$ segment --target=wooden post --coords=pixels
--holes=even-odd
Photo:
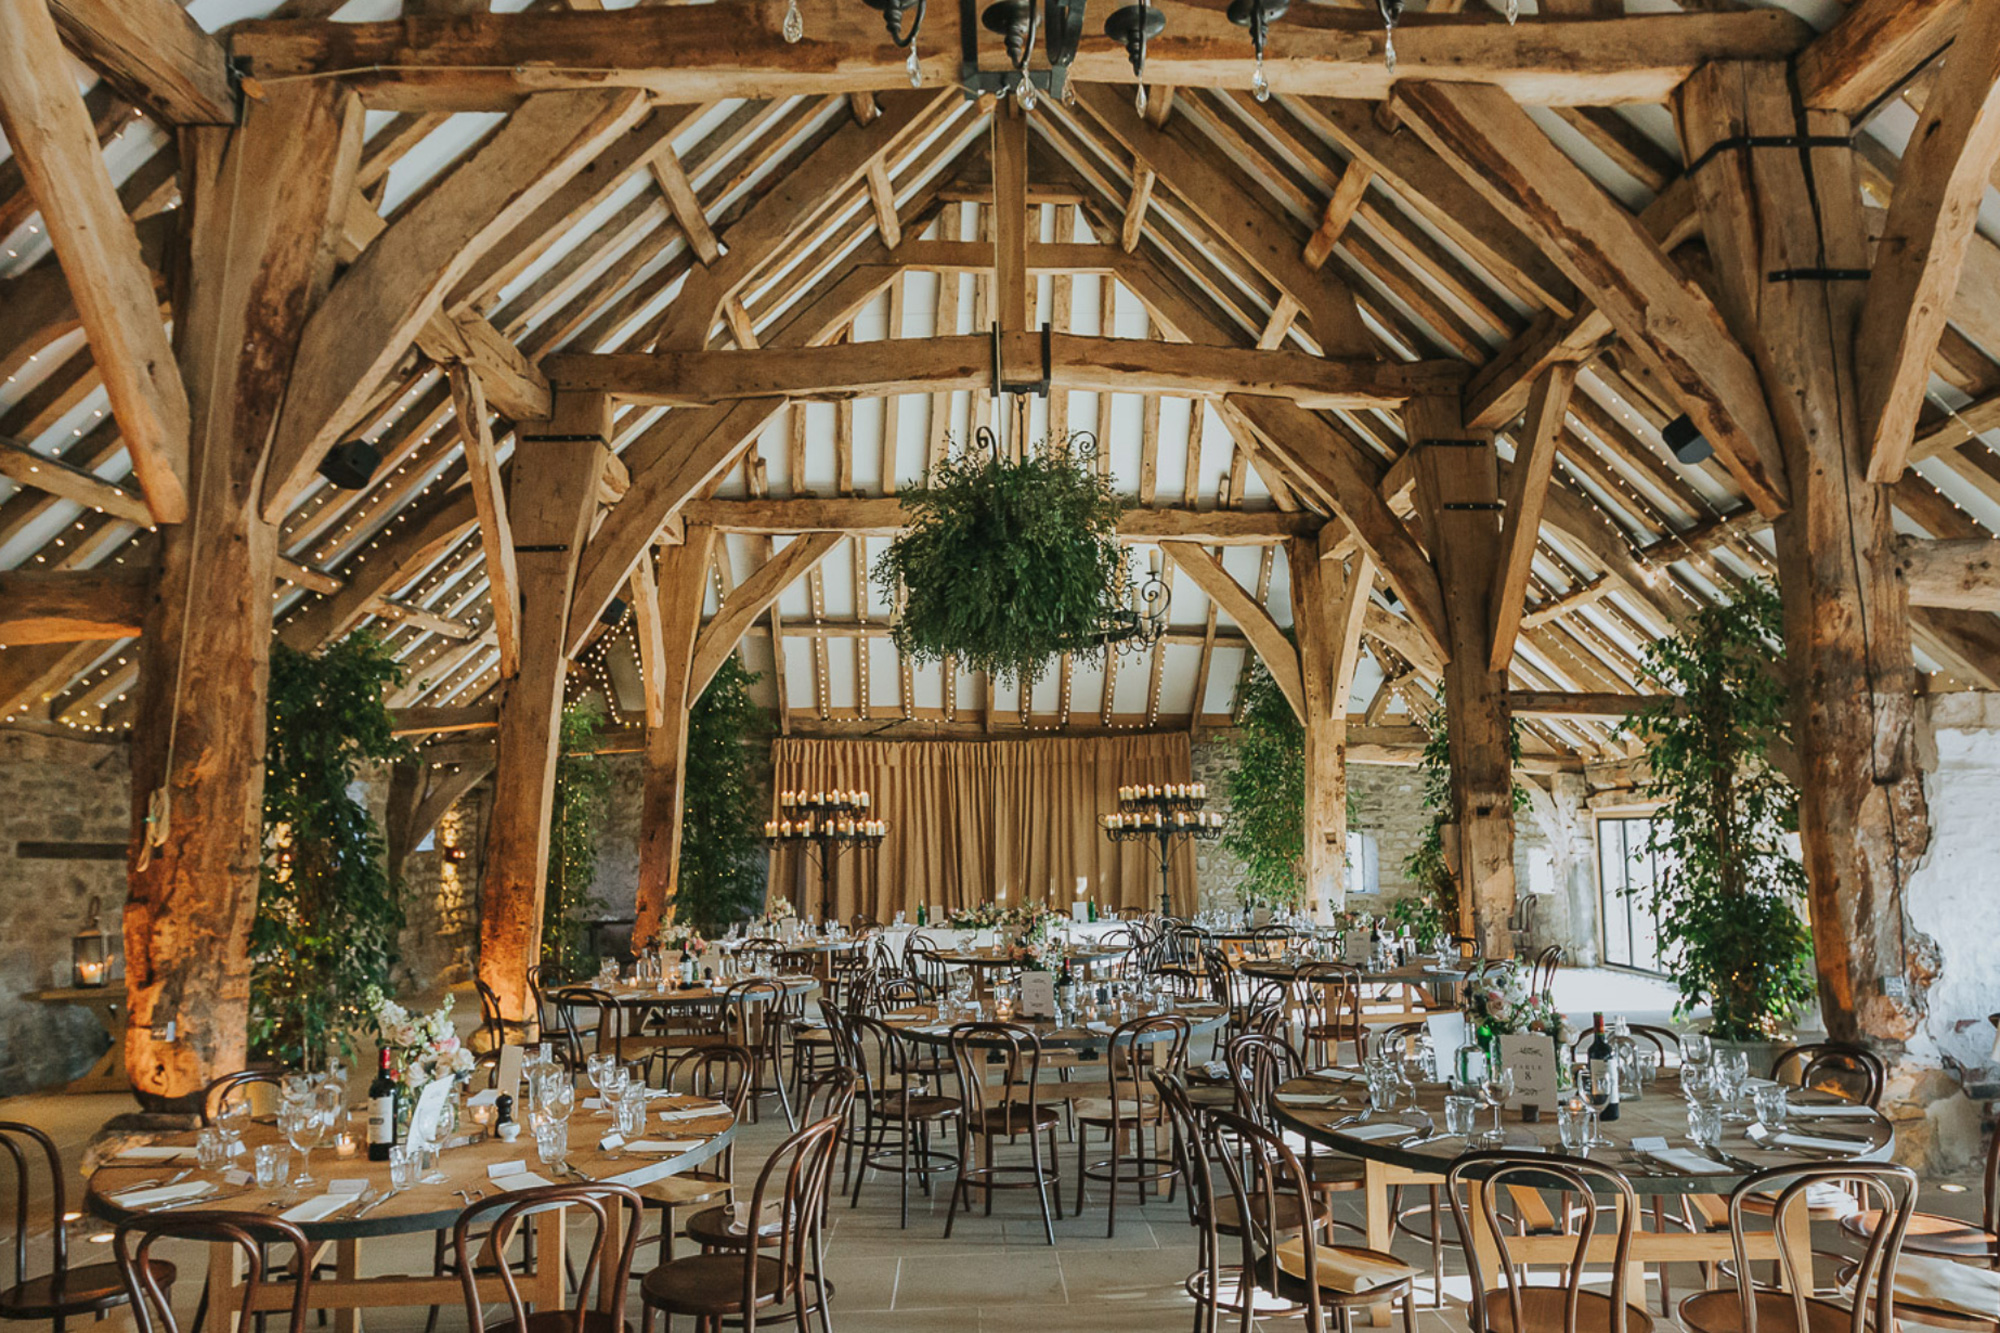
[[[647,729],[634,941],[636,947],[673,916],[685,797],[685,766],[689,713],[699,694],[690,690],[690,673],[715,543],[713,528],[690,524],[684,544],[663,549],[657,578],[661,629],[658,682],[663,705],[657,720],[650,720]]]
[[[1405,409],[1406,432],[1413,451],[1417,502],[1445,598],[1450,659],[1445,668],[1446,715],[1457,837],[1460,929],[1475,936],[1482,955],[1491,959],[1512,956],[1509,922],[1515,904],[1514,836],[1509,708],[1505,673],[1490,669],[1492,631],[1489,604],[1500,553],[1500,498],[1498,464],[1490,433],[1466,431],[1456,399],[1414,397]]]
[[[480,978],[495,990],[509,1022],[525,1021],[529,1014],[528,969],[539,961],[560,719],[568,661],[564,646],[580,554],[596,504],[612,425],[608,397],[557,391],[549,420],[525,423],[519,429],[508,500],[522,604],[520,673],[506,688],[500,707],[493,811],[481,898]]]
[[[1811,148],[1809,171],[1798,148],[1726,148],[1697,175],[1697,197],[1726,319],[1755,354],[1785,456],[1793,504],[1775,526],[1795,720],[1794,743],[1802,770],[1800,822],[1825,1023],[1834,1039],[1901,1043],[1914,1033],[1924,1011],[1924,990],[1935,969],[1936,947],[1906,919],[1907,881],[1929,841],[1928,812],[1914,747],[1914,669],[1906,598],[1897,577],[1890,489],[1866,481],[1867,454],[1856,397],[1855,333],[1867,285],[1849,280],[1771,281],[1772,271],[1802,266],[1866,271],[1870,257],[1845,116],[1811,110],[1799,121],[1785,65],[1717,62],[1697,70],[1677,96],[1680,129],[1691,162],[1719,142],[1747,136],[1831,136],[1842,145]]]
[[[1287,547],[1293,602],[1293,618],[1305,704],[1305,870],[1308,909],[1323,922],[1344,906],[1346,896],[1347,714],[1359,644],[1361,621],[1374,579],[1373,564],[1364,553],[1355,553],[1347,566],[1321,557],[1321,543],[1316,537],[1292,538]]]
[[[241,127],[185,129],[180,136],[187,259],[183,292],[175,299],[177,353],[191,403],[192,518],[161,532],[159,596],[146,621],[133,743],[134,844],[125,922],[128,1011],[125,1062],[135,1092],[149,1106],[190,1106],[211,1079],[245,1064],[249,991],[248,947],[262,859],[263,760],[276,533],[256,512],[259,487],[291,359],[307,316],[330,282],[334,235],[353,192],[364,124],[359,100],[334,83],[303,82],[272,88],[265,100],[247,103]]]

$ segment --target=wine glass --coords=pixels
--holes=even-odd
[[[1715,1057],[1709,1036],[1700,1032],[1689,1032],[1681,1035],[1679,1041],[1683,1070],[1708,1067]]]
[[[586,1057],[586,1073],[588,1081],[601,1100],[604,1096],[604,1079],[609,1067],[616,1063],[615,1057],[607,1053],[593,1053]]]
[[[291,1182],[294,1187],[310,1186],[317,1183],[310,1174],[309,1159],[311,1149],[318,1146],[330,1119],[311,1098],[288,1101],[279,1110],[278,1126],[292,1147],[301,1154],[299,1174]]]
[[[216,1121],[229,1144],[229,1154],[232,1159],[244,1151],[243,1128],[251,1118],[251,1105],[247,1095],[239,1093],[225,1098],[217,1112]]]
[[[1480,1083],[1480,1090],[1493,1111],[1493,1128],[1482,1137],[1482,1146],[1497,1148],[1505,1146],[1505,1132],[1502,1126],[1502,1111],[1505,1103],[1514,1094],[1514,1077],[1512,1069],[1497,1060],[1489,1060],[1485,1074]]]
[[[549,1118],[564,1121],[569,1119],[574,1107],[574,1089],[569,1079],[561,1071],[550,1071],[539,1076],[537,1090],[538,1105]]]
[[[1715,1080],[1724,1120],[1743,1121],[1751,1117],[1736,1109],[1748,1078],[1748,1054],[1739,1049],[1720,1052],[1715,1059]]]

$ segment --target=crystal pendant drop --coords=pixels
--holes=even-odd
[[[1260,103],[1267,102],[1271,94],[1270,86],[1265,72],[1263,58],[1260,52],[1257,57],[1251,85],[1254,99]]]
[[[1518,0],[1506,0],[1505,11],[1506,20],[1511,25],[1516,23],[1519,10]]]
[[[1017,95],[1020,107],[1024,111],[1033,111],[1038,104],[1038,94],[1032,81],[1027,75],[1022,74],[1016,86]]]
[[[1136,114],[1143,115],[1147,108],[1147,93],[1145,84],[1141,83],[1136,86],[1134,102]]]
[[[795,44],[804,38],[804,23],[796,0],[789,0],[783,19],[782,34],[787,43]]]
[[[920,58],[913,43],[906,58],[906,67],[911,86],[919,89],[922,85],[922,71]]]
[[[1385,31],[1385,65],[1388,73],[1393,76],[1397,68],[1397,59],[1394,43],[1393,26]]]

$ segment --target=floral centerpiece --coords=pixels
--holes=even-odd
[[[708,943],[694,927],[688,924],[675,922],[661,925],[653,938],[653,949],[683,955],[699,957],[707,950]]]
[[[414,1014],[373,987],[366,996],[383,1048],[389,1052],[391,1079],[410,1095],[436,1079],[455,1078],[471,1072],[475,1062],[472,1052],[459,1040],[453,1020],[454,1002],[449,996],[430,1014]]]
[[[1011,949],[1011,956],[1029,970],[1060,973],[1065,970],[1068,954],[1068,939],[1056,926],[1064,918],[1046,909],[1032,907],[1021,909],[1025,919]]]
[[[1567,1063],[1562,1057],[1572,1036],[1566,1021],[1556,1005],[1552,990],[1531,991],[1527,975],[1518,960],[1511,960],[1466,984],[1462,1001],[1468,1029],[1478,1044],[1492,1054],[1499,1035],[1529,1032],[1547,1034],[1556,1047],[1558,1072],[1565,1072]]]
[[[794,906],[789,899],[781,896],[770,902],[765,913],[765,921],[769,924],[775,924],[795,917],[796,913]]]
[[[996,903],[987,902],[952,912],[945,919],[945,925],[955,929],[974,930],[996,928],[1014,924],[1018,918],[1015,910],[1004,907]]]

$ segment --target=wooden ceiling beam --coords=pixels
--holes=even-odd
[[[870,497],[689,500],[680,510],[688,521],[714,526],[718,531],[762,535],[830,532],[856,536],[892,536],[903,530],[908,514],[897,497]],[[1135,544],[1177,539],[1213,546],[1266,545],[1317,532],[1325,521],[1318,515],[1297,511],[1206,510],[1191,508],[1129,508],[1119,516],[1119,538]]]
[[[1938,540],[1904,537],[1899,542],[1898,568],[1913,606],[1947,608],[1970,611],[2000,612],[2000,539],[1977,537]]]
[[[1218,557],[1196,542],[1163,541],[1160,548],[1183,572],[1241,628],[1302,724],[1306,721],[1309,709],[1297,650],[1261,603],[1230,575]]]
[[[1574,366],[1553,365],[1536,385],[1528,406],[1526,427],[1517,438],[1516,458],[1503,486],[1503,511],[1490,610],[1491,670],[1504,673],[1512,662],[1515,643],[1526,608],[1527,587],[1540,537],[1543,507],[1552,474],[1558,443],[1575,380]]]
[[[1882,101],[1955,40],[1965,12],[1964,0],[1858,0],[1824,33],[1814,39],[1795,59],[1795,83],[1807,107],[1857,117]]]
[[[473,501],[478,517],[481,545],[485,555],[494,629],[500,653],[501,678],[513,679],[520,669],[520,584],[506,499],[481,377],[469,367],[454,364],[447,370]]]
[[[234,125],[238,118],[239,98],[224,46],[174,0],[52,0],[49,7],[66,43],[124,96],[167,125]]]
[[[835,0],[802,0],[806,38],[789,44],[782,35],[783,2],[763,0],[724,8],[674,6],[586,12],[413,16],[368,23],[249,21],[234,27],[230,47],[259,79],[342,73],[380,110],[506,110],[528,92],[635,87],[674,101],[843,94],[908,87],[907,53],[887,40],[877,20]],[[1396,27],[1396,71],[1387,68],[1380,18],[1364,10],[1315,6],[1291,12],[1264,63],[1271,85],[1283,94],[1384,98],[1398,79],[1442,78],[1500,86],[1520,102],[1581,105],[1663,101],[1699,64],[1716,59],[1785,59],[1805,47],[1813,34],[1801,20],[1779,9],[1654,14],[1583,20],[1529,18],[1510,26],[1496,16],[1406,14]],[[1255,58],[1221,10],[1196,8],[1178,12],[1171,28],[1148,44],[1147,80],[1153,86],[1248,88]],[[919,68],[926,87],[955,85],[959,66],[956,13],[934,11]],[[1133,77],[1122,44],[1091,33],[1070,68],[1075,82],[1130,86]]]
[[[16,570],[0,574],[0,648],[13,649],[28,645],[126,639],[138,635],[152,597],[152,571],[119,567],[77,571]]]

